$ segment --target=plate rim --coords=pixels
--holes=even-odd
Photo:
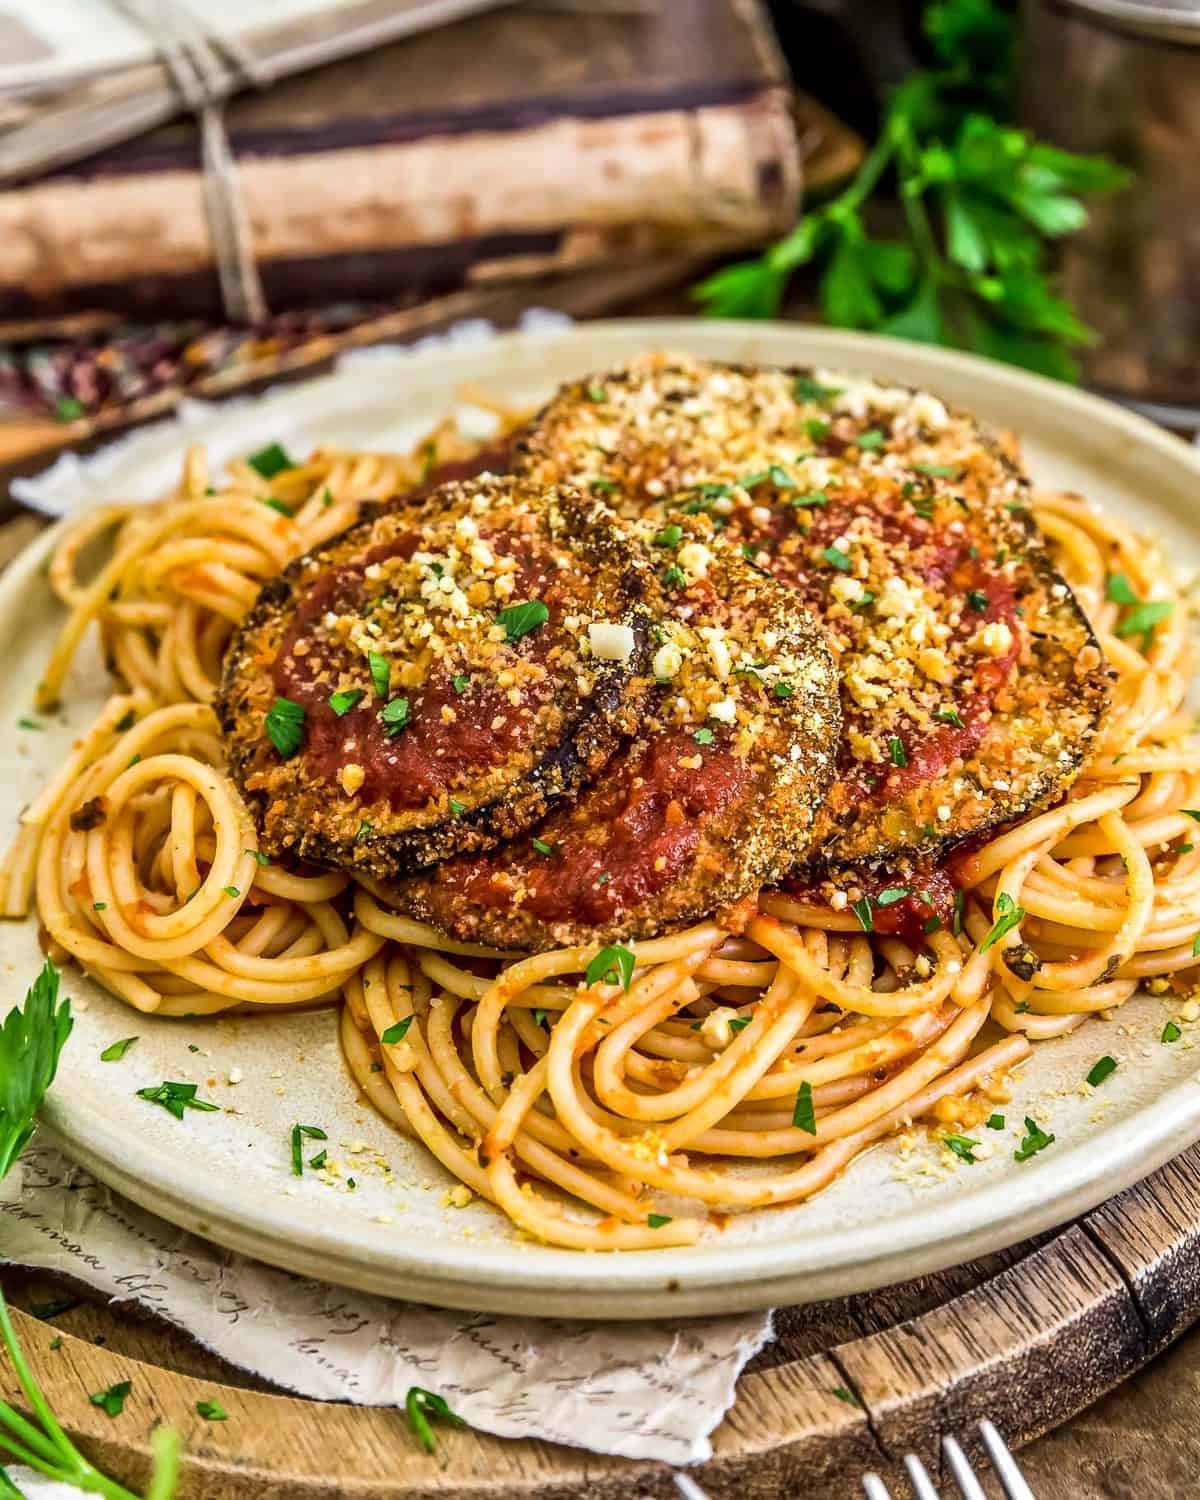
[[[46,1133],[68,1156],[140,1206],[223,1246],[293,1271],[392,1297],[481,1311],[610,1319],[737,1312],[861,1291],[954,1265],[1011,1245],[1083,1213],[1151,1172],[1200,1137],[1200,1084],[1190,1079],[1172,1084],[1125,1122],[1123,1132],[1108,1131],[1100,1169],[1094,1137],[1028,1164],[1024,1170],[934,1205],[915,1204],[875,1225],[848,1225],[814,1236],[630,1253],[576,1251],[508,1242],[439,1242],[434,1265],[419,1234],[370,1236],[357,1225],[349,1235],[276,1201],[234,1202],[195,1171],[184,1189],[177,1160],[146,1141],[137,1142],[136,1172],[128,1162],[129,1136],[103,1119],[73,1120],[64,1090],[52,1090],[41,1113]],[[545,344],[639,340],[644,347],[687,348],[690,343],[757,341],[779,362],[804,363],[806,343],[821,346],[820,362],[870,370],[873,352],[883,345],[928,366],[930,382],[959,369],[1013,394],[1027,393],[1150,449],[1182,475],[1200,484],[1200,453],[1143,417],[1100,396],[963,352],[817,325],[676,319],[602,320],[547,332],[511,332],[475,348],[396,349],[397,359],[415,380],[431,366],[443,381],[449,367]],[[39,580],[45,559],[78,511],[41,534],[0,578],[0,613],[8,613]],[[260,399],[338,381],[344,370],[271,388]],[[216,408],[207,421],[237,421],[236,406]]]

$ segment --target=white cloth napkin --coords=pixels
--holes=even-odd
[[[741,1368],[773,1335],[770,1312],[709,1319],[606,1324],[443,1311],[351,1291],[283,1272],[220,1249],[138,1208],[50,1149],[33,1144],[0,1187],[0,1260],[67,1274],[117,1299],[138,1302],[186,1331],[223,1358],[301,1395],[371,1405],[400,1405],[413,1384],[438,1392],[472,1426],[505,1437],[533,1437],[632,1458],[682,1463],[704,1460],[711,1452],[709,1436],[732,1403]]]

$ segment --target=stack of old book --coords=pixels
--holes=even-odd
[[[29,442],[79,436],[161,411],[187,390],[218,394],[330,356],[350,344],[404,336],[474,312],[503,320],[524,302],[580,313],[605,311],[653,287],[687,278],[705,257],[765,242],[794,221],[803,177],[829,180],[854,165],[858,144],[816,106],[793,97],[764,11],[745,0],[639,0],[577,7],[565,0],[490,8],[463,0],[458,19],[238,94],[222,107],[237,202],[264,305],[250,326],[234,326],[223,298],[201,126],[177,99],[174,119],[81,157],[62,142],[62,104],[0,108],[0,172],[8,159],[8,183],[0,189],[0,404],[22,413],[23,437],[8,426],[7,459]],[[57,119],[56,164],[31,173],[32,149]],[[88,109],[118,86],[101,78],[79,97]]]

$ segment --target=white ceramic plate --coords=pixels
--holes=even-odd
[[[1019,1241],[1083,1211],[1139,1178],[1200,1136],[1200,1058],[1191,1026],[1176,1046],[1159,1045],[1165,1002],[1143,995],[1123,1007],[1119,1023],[1092,1022],[1064,1040],[1041,1044],[1023,1073],[992,1159],[938,1177],[934,1152],[923,1146],[905,1163],[895,1142],[878,1146],[811,1203],[742,1216],[692,1248],[637,1254],[581,1254],[519,1242],[505,1220],[483,1202],[459,1210],[442,1205],[450,1180],[423,1150],[398,1137],[357,1100],[339,1056],[333,1011],[184,1022],[138,1016],[69,969],[65,988],[77,999],[78,1022],[44,1113],[45,1127],[64,1149],[114,1187],[172,1221],[265,1261],[380,1294],[477,1310],[613,1318],[729,1311],[855,1292],[946,1266]],[[1172,555],[1187,566],[1200,562],[1200,459],[1182,443],[1112,404],[997,364],[922,346],[806,327],[670,321],[596,324],[545,336],[514,335],[476,346],[384,355],[251,403],[206,413],[187,430],[223,460],[276,437],[301,453],[320,440],[367,446],[407,443],[454,405],[456,388],[468,378],[521,403],[543,399],[558,383],[652,347],[683,349],[727,359],[849,367],[926,386],[1019,433],[1036,480],[1081,491],[1124,518],[1168,538]],[[5,832],[95,710],[107,687],[95,653],[82,654],[61,717],[42,734],[17,730],[61,615],[43,576],[53,532],[12,567],[0,585],[0,654],[7,667],[0,698],[4,738],[0,825]],[[152,496],[172,480],[183,433],[170,423],[106,456],[92,470],[96,499]],[[318,1123],[358,1189],[343,1192],[288,1174],[288,1137],[295,1122]],[[6,1010],[41,964],[33,922],[0,927]],[[225,1113],[190,1113],[182,1123],[134,1096],[135,1089],[165,1079],[195,1079]],[[1057,1136],[1055,1145],[1023,1164],[1012,1157],[1027,1112]],[[1092,1098],[1080,1091],[1090,1064],[1108,1052],[1121,1066]],[[101,1063],[102,1047],[135,1033],[140,1039],[120,1063]]]

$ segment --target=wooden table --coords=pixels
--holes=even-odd
[[[1200,1146],[1072,1226],[984,1261],[886,1291],[780,1313],[778,1340],[746,1371],[732,1412],[715,1436],[716,1458],[700,1476],[715,1500],[851,1500],[866,1467],[885,1471],[897,1496],[907,1493],[892,1462],[913,1447],[932,1461],[940,1432],[965,1432],[978,1417],[990,1414],[1015,1443],[1032,1439],[1021,1459],[1039,1500],[1170,1500],[1200,1489],[1200,1327]],[[271,1388],[216,1359],[185,1336],[126,1307],[115,1313],[99,1296],[37,1274],[10,1271],[2,1278],[18,1309],[69,1299],[47,1326],[18,1316],[19,1331],[57,1411],[95,1461],[129,1482],[145,1478],[149,1427],[162,1418],[182,1427],[193,1466],[180,1496],[218,1500],[326,1500],[368,1496],[375,1500],[665,1500],[676,1495],[668,1471],[533,1443],[506,1443],[474,1433],[450,1433],[434,1460],[417,1451],[398,1412],[308,1402],[269,1393]],[[140,1396],[115,1423],[87,1402],[86,1394],[133,1375]],[[21,514],[0,527],[0,567],[41,529],[38,519]],[[193,1405],[219,1388],[229,1423],[198,1423]],[[632,308],[646,315],[687,312],[686,297],[675,291]],[[862,1396],[862,1410],[833,1394],[846,1387]],[[12,1394],[11,1376],[0,1368],[0,1393]]]

